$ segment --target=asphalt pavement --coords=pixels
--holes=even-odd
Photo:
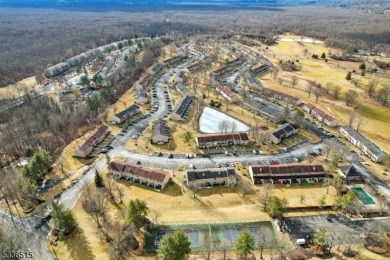
[[[385,228],[389,229],[390,225],[390,218],[366,219],[356,220],[352,220],[342,215],[330,214],[332,215],[321,215],[298,217],[285,218],[279,221],[279,225],[282,231],[288,233],[292,239],[292,241],[303,238],[309,241],[313,239],[316,232],[321,228],[323,228],[327,231],[326,236],[333,239],[339,244],[360,244],[364,242],[364,234],[370,231],[377,229]]]
[[[156,80],[154,84],[156,90],[158,107],[157,111],[140,120],[129,128],[123,136],[119,135],[115,137],[111,144],[114,148],[109,151],[110,158],[121,157],[127,158],[127,161],[135,163],[139,160],[145,167],[155,167],[168,170],[177,169],[180,165],[189,168],[190,163],[197,168],[207,168],[216,167],[217,163],[221,165],[240,162],[246,165],[255,164],[268,164],[268,161],[275,160],[282,164],[295,162],[296,158],[302,160],[309,149],[313,151],[322,147],[322,142],[314,144],[305,142],[291,148],[282,153],[270,155],[254,154],[247,151],[245,152],[237,151],[237,156],[230,154],[228,156],[222,153],[213,155],[205,158],[199,156],[196,158],[188,159],[183,155],[175,155],[170,159],[165,153],[163,156],[139,154],[127,151],[123,147],[127,140],[135,134],[140,134],[149,121],[164,117],[168,110],[164,92],[167,87],[167,81],[175,71],[183,69],[194,60],[195,56],[188,59],[184,62],[173,68],[169,68],[162,73]],[[0,212],[3,217],[0,220],[4,229],[14,230],[18,235],[22,236],[24,241],[39,259],[52,259],[52,257],[45,248],[45,238],[50,229],[50,222],[46,222],[38,229],[35,228],[38,222],[50,213],[50,206],[47,206],[37,215],[23,219],[24,222],[22,226],[21,220],[16,220],[16,228],[13,226],[11,218],[4,212]],[[67,208],[72,208],[79,196],[84,185],[93,181],[96,169],[100,173],[106,166],[106,158],[100,155],[75,185],[64,191],[57,199],[61,203]],[[320,218],[318,219],[296,219],[286,220],[285,225],[291,232],[298,234],[298,237],[307,233],[313,233],[319,226],[323,225],[331,227],[335,223],[341,226],[339,228],[345,228],[342,221],[336,220],[331,224]],[[381,189],[384,194],[390,197],[390,188],[369,172],[365,172],[368,178]],[[346,159],[353,163],[357,163],[359,158],[356,154],[348,154]],[[346,231],[354,233],[353,226],[344,225],[347,227]],[[358,241],[358,235],[352,235],[351,241]]]

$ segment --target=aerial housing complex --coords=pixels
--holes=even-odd
[[[296,182],[300,183],[304,182],[308,183],[312,183],[321,181],[325,179],[325,174],[324,169],[322,165],[315,164],[311,165],[293,164],[289,164],[287,165],[253,165],[249,166],[249,172],[253,183],[256,184],[273,183],[271,184],[282,183],[289,183]]]
[[[349,126],[342,126],[340,129],[340,133],[348,140],[362,151],[365,155],[369,157],[372,161],[382,163],[380,162],[384,162],[387,159],[389,155],[382,150],[382,149],[362,135],[355,130]]]

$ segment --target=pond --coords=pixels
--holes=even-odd
[[[249,127],[245,124],[223,113],[208,107],[205,107],[201,116],[200,117],[199,123],[200,131],[204,133],[220,133],[221,131],[219,128],[219,123],[223,121],[225,121],[228,123],[227,132],[231,132],[232,125],[235,123],[236,127],[234,131],[235,132],[239,132],[248,131]]]

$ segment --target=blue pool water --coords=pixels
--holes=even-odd
[[[360,200],[365,204],[363,205],[370,205],[375,204],[375,202],[362,188],[358,187],[353,187],[355,188],[351,188],[355,194],[359,199]]]

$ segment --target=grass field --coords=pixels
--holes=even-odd
[[[19,91],[22,95],[24,94],[24,90],[31,90],[35,88],[37,84],[35,78],[36,77],[29,77],[18,82],[7,86],[6,87],[0,88],[0,98],[14,95],[18,96],[19,95]]]
[[[375,77],[372,73],[367,72],[365,76],[360,76],[359,62],[336,61],[329,59],[327,63],[321,59],[312,59],[310,55],[315,54],[320,55],[324,52],[340,53],[340,50],[327,48],[321,44],[313,44],[305,43],[302,45],[296,42],[289,42],[281,41],[277,44],[270,47],[266,52],[266,56],[275,64],[282,60],[299,60],[296,63],[302,66],[301,71],[295,72],[291,72],[279,71],[278,78],[282,79],[281,83],[272,79],[271,75],[267,74],[259,79],[264,86],[299,97],[305,102],[314,104],[319,108],[337,118],[341,124],[348,124],[349,116],[353,109],[346,106],[344,101],[340,100],[335,100],[329,96],[323,95],[316,104],[313,93],[309,99],[307,91],[307,80],[314,80],[325,86],[330,83],[341,87],[341,97],[347,90],[353,90],[357,91],[359,95],[357,100],[362,106],[357,110],[353,127],[356,127],[361,118],[363,119],[360,129],[361,133],[387,151],[390,152],[390,136],[386,133],[390,133],[390,111],[389,107],[383,107],[374,100],[369,98],[366,92],[366,86],[369,81]],[[345,79],[347,72],[354,70],[358,71],[351,76],[359,81],[357,88],[350,82]],[[379,77],[380,84],[384,84],[389,82],[389,72],[386,72]],[[296,87],[292,89],[291,82],[292,76],[297,76],[298,82]],[[382,176],[383,166],[382,169],[376,172],[381,179],[388,177]],[[287,35],[281,37],[294,38],[299,38],[299,36]],[[305,55],[304,49],[308,50],[307,55]]]
[[[242,181],[234,189],[225,187],[218,187],[200,190],[194,199],[193,192],[180,185],[184,172],[176,171],[173,179],[174,183],[169,185],[161,192],[157,192],[151,189],[128,182],[117,182],[124,192],[123,205],[109,203],[107,218],[113,220],[121,217],[130,199],[138,198],[146,201],[150,209],[149,216],[160,224],[169,225],[249,222],[270,220],[267,214],[261,211],[261,206],[259,200],[259,193],[264,189],[260,186],[251,186],[249,178],[240,174]],[[92,259],[109,259],[108,250],[108,244],[104,241],[103,237],[90,216],[85,213],[79,200],[72,210],[78,221],[79,227],[77,232],[61,241],[55,249],[59,259],[79,259],[86,254]],[[285,186],[278,186],[272,191],[272,195],[288,198],[291,206],[317,205],[317,200],[326,193],[326,189],[318,185],[294,185],[289,188]],[[334,198],[334,190],[330,189],[326,199],[327,204],[331,204]],[[302,204],[300,199],[301,194],[305,194],[305,199]],[[106,174],[107,170],[104,170],[103,175],[104,181],[107,182]],[[137,259],[142,259],[138,250],[135,254]],[[318,214],[318,212],[300,214]],[[197,259],[195,254],[192,259]],[[144,259],[149,259],[146,255]]]

